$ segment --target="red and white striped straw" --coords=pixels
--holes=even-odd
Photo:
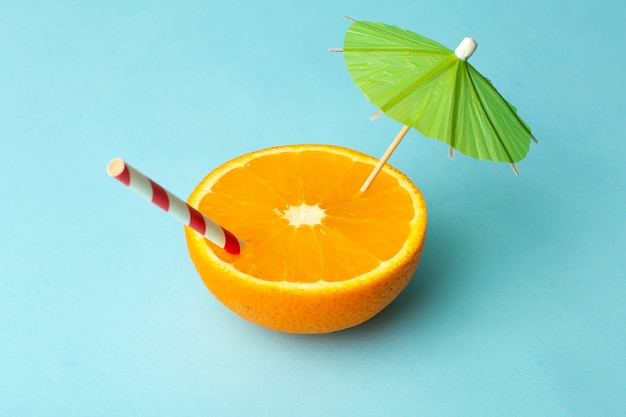
[[[189,205],[119,158],[115,158],[109,162],[107,169],[108,174],[121,182],[174,217],[229,253],[238,254],[245,247],[245,243],[230,232]]]

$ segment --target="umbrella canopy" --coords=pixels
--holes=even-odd
[[[353,21],[346,34],[342,51],[350,76],[369,100],[388,116],[406,126],[413,127],[428,137],[439,139],[464,154],[479,159],[511,163],[517,174],[514,163],[524,158],[528,152],[532,135],[530,129],[518,115],[516,109],[501,96],[489,80],[482,76],[467,60],[477,45],[471,38],[465,38],[455,52],[432,40],[407,30],[381,23],[362,21]]]

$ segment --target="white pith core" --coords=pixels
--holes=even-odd
[[[289,222],[292,226],[297,227],[306,226],[304,225],[312,226],[322,224],[322,221],[325,216],[325,210],[319,207],[319,205],[310,205],[303,203],[297,206],[291,206],[286,210],[280,212]]]

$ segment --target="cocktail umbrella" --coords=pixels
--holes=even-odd
[[[404,125],[362,187],[361,192],[367,189],[396,147],[412,126],[426,136],[438,139],[450,145],[450,158],[455,149],[466,155],[479,159],[510,163],[516,175],[520,173],[514,164],[526,156],[532,139],[536,142],[529,128],[518,115],[516,109],[501,96],[489,80],[482,76],[467,60],[478,46],[472,38],[465,38],[454,52],[434,41],[413,32],[385,24],[350,19],[352,23],[345,36],[343,49],[329,49],[334,52],[343,52],[350,76],[370,101],[380,109],[373,117],[381,112]]]

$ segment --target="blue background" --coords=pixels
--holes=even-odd
[[[171,416],[332,415],[525,416],[616,416],[626,414],[626,312],[625,141],[626,5],[623,1],[366,1],[322,0],[314,2],[140,1],[1,1],[0,6],[0,152],[2,207],[0,223],[0,416]],[[118,155],[185,198],[206,172],[235,156],[268,146],[292,143],[333,143],[379,156],[401,126],[384,117],[372,123],[367,116],[375,110],[349,78],[341,55],[326,52],[328,47],[341,47],[348,24],[344,16],[381,21],[414,30],[453,49],[464,36],[476,37],[479,46],[471,61],[519,111],[540,141],[518,166],[522,175],[515,177],[508,165],[475,160],[459,154],[451,162],[444,144],[411,131],[391,161],[422,189],[429,207],[428,236],[421,263],[409,286],[390,307],[365,324],[343,332],[319,336],[286,335],[259,328],[228,311],[206,290],[188,257],[181,225],[105,175],[105,165]]]

